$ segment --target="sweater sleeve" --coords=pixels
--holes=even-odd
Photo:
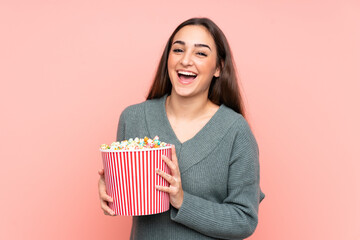
[[[130,107],[126,107],[122,112],[119,119],[117,131],[117,135],[116,140],[119,141],[125,140],[126,137],[125,132],[127,119],[129,118],[129,112]]]
[[[116,138],[118,142],[126,139],[144,136],[148,135],[147,125],[146,127],[144,112],[144,103],[145,102],[137,104],[131,105],[125,108],[122,112],[119,119]]]
[[[228,180],[227,184],[228,194],[226,198],[220,203],[213,202],[184,191],[184,196],[183,203],[179,210],[171,207],[171,219],[203,234],[211,237],[225,239],[242,239],[248,237],[254,232],[258,222],[258,207],[260,202],[264,197],[259,186],[259,155],[258,146],[254,137],[249,127],[246,123],[239,130],[235,137],[234,143],[228,165]]]

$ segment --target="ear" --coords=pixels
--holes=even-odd
[[[219,77],[221,72],[220,67],[220,66],[217,66],[215,73],[214,72],[214,77],[218,78]],[[223,68],[223,64],[224,65],[222,60],[221,62],[221,68]]]

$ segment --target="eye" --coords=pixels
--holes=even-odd
[[[198,52],[196,53],[200,56],[202,56],[206,57],[208,55],[206,53],[202,52]]]
[[[182,51],[184,50],[180,49],[176,48],[178,49],[173,49],[173,52],[177,53],[184,52]]]

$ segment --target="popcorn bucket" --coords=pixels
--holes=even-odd
[[[158,168],[170,175],[170,170],[161,158],[163,154],[171,159],[171,146],[157,148],[130,150],[100,150],[102,155],[105,177],[106,188],[107,194],[113,198],[113,203],[109,202],[109,207],[114,211],[116,215],[131,216],[156,214],[169,210],[169,194],[156,189],[155,185],[169,186],[169,183],[156,173],[154,169]]]

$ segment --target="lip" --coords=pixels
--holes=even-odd
[[[191,84],[196,81],[197,77],[197,75],[194,79],[190,80],[183,80],[177,76],[177,78],[180,83],[180,84],[184,85],[188,85]]]
[[[188,85],[192,83],[196,80],[197,77],[196,77],[192,80],[183,80],[178,77],[178,81],[183,85]]]
[[[198,75],[198,73],[192,71],[181,69],[177,69],[179,70],[176,70],[177,75],[179,71],[187,72],[192,73],[196,75]]]
[[[176,70],[176,72],[177,78],[180,83],[180,84],[185,85],[189,85],[193,83],[197,79],[198,73],[192,71],[181,69],[180,69]],[[178,74],[180,71],[192,73],[196,75],[196,77],[192,80],[183,80],[180,78]]]

